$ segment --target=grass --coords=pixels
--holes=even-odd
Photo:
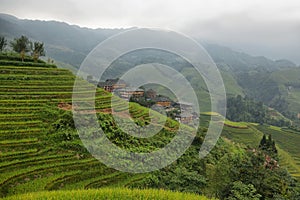
[[[201,115],[212,116],[220,116],[220,114],[216,112],[202,112]]]
[[[293,86],[291,90],[288,90],[287,87],[289,85],[293,85],[293,83],[299,83],[300,71],[300,70],[297,66],[297,68],[290,68],[278,71],[272,72],[271,77],[286,94],[287,92],[286,99],[288,103],[289,111],[296,112],[300,112],[300,90],[299,86],[297,87]]]
[[[252,148],[258,148],[259,143],[264,133],[265,134],[271,134],[276,143],[278,151],[279,157],[279,163],[282,167],[287,168],[291,175],[300,180],[300,147],[298,144],[300,140],[300,133],[291,130],[286,128],[284,129],[275,126],[261,125],[254,124],[248,123],[244,123],[249,129],[241,129],[230,126],[224,127],[222,134],[222,136],[227,138],[237,143],[241,143],[246,145]]]
[[[259,125],[254,123],[238,122],[233,122],[226,119],[225,124],[222,134],[222,136],[227,138],[234,142],[244,144],[252,148],[257,148],[261,139],[264,134],[271,134],[277,145],[280,160],[279,161],[280,165],[288,170],[291,174],[291,175],[300,180],[300,148],[299,144],[300,138],[300,133],[287,128],[282,128],[274,126],[263,125]],[[219,116],[215,113],[205,112],[207,113],[200,113],[203,114],[202,121],[208,121],[209,116]],[[202,123],[203,126],[207,125],[207,123]]]
[[[65,145],[70,145],[70,143],[58,141],[56,145],[48,140],[51,124],[57,120],[51,113],[58,113],[66,111],[59,110],[58,105],[60,102],[71,104],[73,88],[75,77],[72,73],[64,69],[23,66],[0,66],[0,157],[0,197],[10,196],[16,194],[27,192],[50,190],[96,188],[100,187],[115,186],[121,187],[130,186],[131,182],[142,179],[145,175],[129,175],[125,173],[116,174],[115,170],[107,167],[102,164],[87,153],[82,156],[77,151]],[[122,111],[126,109],[126,102],[119,98],[113,98],[111,94],[106,92],[101,89],[96,90],[95,99],[90,99],[88,94],[92,92],[90,87],[85,82],[78,92],[85,95],[79,100],[84,102],[95,101],[96,109],[109,109],[112,103],[118,111]],[[139,120],[149,120],[149,110],[137,104],[130,104],[133,118]],[[177,122],[168,120],[166,124],[172,128],[177,128]],[[155,113],[153,118],[157,118],[159,122],[164,121],[158,113]],[[72,145],[77,145],[84,150],[80,142],[75,141]]]
[[[248,128],[247,123],[241,122],[234,122],[227,119],[226,118],[224,125],[230,127],[240,129],[246,129]]]
[[[240,129],[247,129],[248,127],[248,123],[242,122],[234,122],[227,119],[224,121],[224,125],[230,127]],[[217,121],[220,120],[220,116],[222,116],[218,113],[214,112],[203,112],[202,111],[201,116],[204,116],[205,120],[207,121],[211,120],[207,117],[212,117],[212,121],[213,120]]]
[[[24,143],[33,143],[38,141],[38,138],[30,138],[28,139],[11,140],[1,140],[0,142],[0,146],[3,145],[13,144]]]
[[[54,68],[11,66],[0,66],[0,169],[0,197],[12,196],[8,199],[46,199],[51,197],[59,199],[92,199],[99,198],[106,199],[110,198],[139,199],[206,199],[200,196],[160,190],[145,190],[113,189],[109,188],[98,190],[89,190],[85,191],[76,189],[107,187],[119,187],[130,186],[131,183],[144,177],[144,175],[135,175],[118,172],[105,166],[87,154],[80,156],[80,152],[66,146],[67,142],[57,142],[58,144],[49,142],[51,123],[57,120],[51,113],[63,112],[58,109],[58,104],[62,102],[71,104],[75,76],[67,70]],[[233,122],[226,120],[223,135],[234,141],[256,146],[266,130],[260,130],[260,126],[254,124]],[[111,101],[118,111],[124,111],[126,107],[126,102],[119,98],[112,98],[111,94],[97,88],[95,100],[96,109],[110,109]],[[300,159],[293,158],[299,149],[294,150],[287,145],[291,144],[295,145],[292,140],[299,141],[294,132],[285,131],[287,138],[288,144],[280,144],[280,155],[286,158],[286,166],[293,163],[289,169],[295,171],[295,167],[300,166]],[[150,120],[148,109],[134,103],[129,103],[130,113],[135,120],[146,121]],[[172,135],[172,131],[178,127],[178,122],[171,120],[167,120],[165,129],[169,131],[164,133]],[[201,122],[205,127],[212,116],[218,121],[218,113],[205,112]],[[278,131],[274,138],[279,138],[282,131],[276,127],[264,127],[269,131]],[[159,123],[166,120],[155,111],[152,117]],[[87,94],[93,91],[86,90],[84,83],[79,92]],[[44,190],[66,190],[71,189],[73,191],[44,192]],[[86,96],[79,100],[84,102],[93,100]],[[15,196],[10,195],[38,191],[40,192]],[[72,145],[81,145],[76,140]]]
[[[193,200],[207,200],[208,198],[199,195],[187,193],[174,192],[170,191],[149,189],[147,190],[129,189],[123,188],[105,188],[97,190],[93,189],[87,190],[81,190],[59,191],[45,192],[31,193],[15,196],[8,197],[3,200],[25,200],[38,199],[65,200],[69,200],[67,199],[74,200],[80,199],[91,200],[106,200],[110,199],[123,200],[154,200],[158,199],[163,200],[180,200],[184,199]]]

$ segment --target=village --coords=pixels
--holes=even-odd
[[[192,124],[194,120],[198,119],[199,115],[193,111],[193,104],[186,102],[181,102],[179,103],[166,96],[159,94],[153,89],[146,89],[142,87],[137,89],[130,86],[123,80],[117,78],[113,79],[108,79],[104,81],[98,82],[94,81],[90,78],[88,78],[88,81],[96,85],[100,88],[102,88],[106,91],[112,93],[117,96],[128,101],[138,103],[143,106],[150,108],[156,107],[161,108],[166,112],[167,116],[181,123],[186,124]],[[157,109],[158,111],[162,109]]]

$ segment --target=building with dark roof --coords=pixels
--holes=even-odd
[[[122,98],[129,99],[131,97],[135,97],[135,98],[144,96],[144,90],[139,88],[138,89],[127,87],[119,89],[118,89],[115,91],[117,95],[121,97]]]
[[[157,105],[165,107],[170,107],[172,102],[168,97],[161,96],[157,96],[154,100],[155,100],[156,104]]]
[[[154,89],[150,89],[146,91],[146,98],[153,99],[155,99],[157,95],[156,91],[152,90]]]
[[[108,79],[104,82],[100,82],[96,85],[101,88],[102,88],[107,91],[109,92],[113,92],[115,89],[119,89],[127,87],[126,86],[126,82],[123,80],[116,78],[118,79]]]

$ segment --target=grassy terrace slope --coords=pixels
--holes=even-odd
[[[105,166],[93,158],[88,154],[81,154],[74,148],[65,148],[65,143],[62,142],[56,146],[49,144],[49,131],[51,124],[57,120],[53,114],[59,112],[68,112],[59,109],[58,106],[61,102],[70,103],[71,99],[72,89],[75,78],[70,71],[62,69],[43,67],[17,66],[0,66],[0,197],[15,194],[46,190],[65,189],[72,189],[97,188],[107,186],[125,186],[137,180],[141,179],[145,175],[135,175],[118,172]],[[96,98],[102,102],[97,104],[97,109],[105,109],[110,107],[110,95],[102,90],[97,90]],[[121,109],[123,102],[116,98],[114,101]],[[80,142],[76,141],[71,145],[78,146]]]
[[[123,173],[107,167],[91,156],[82,145],[75,130],[64,126],[73,121],[65,117],[70,116],[73,88],[75,77],[69,70],[59,69],[52,66],[31,64],[27,67],[25,62],[16,66],[8,65],[6,61],[4,65],[0,65],[0,198],[20,194],[49,190],[68,190],[89,189],[107,187],[126,187],[143,179],[147,175]],[[110,116],[111,98],[115,109],[119,111],[126,109],[126,102],[118,98],[112,98],[111,94],[97,88],[96,93],[95,109],[100,113],[100,117],[103,126],[108,128],[109,133],[115,130],[111,127],[112,120]],[[163,136],[166,144],[179,123],[168,119],[162,131],[162,135],[159,135],[153,140],[160,145],[164,145],[160,140]],[[149,120],[148,109],[133,103],[130,106],[130,113],[132,117],[142,123]],[[128,141],[137,142],[134,144],[146,145],[145,151],[153,150],[153,141],[142,140],[138,142],[127,138]],[[86,88],[86,81],[78,92],[87,92],[96,89],[90,86]],[[138,145],[122,147],[140,151]],[[160,115],[156,113],[158,121],[163,120]],[[85,193],[93,196],[97,191]],[[127,192],[121,189],[120,194]],[[170,198],[175,195],[170,193]],[[125,143],[122,141],[116,145]],[[141,193],[141,198],[145,194]]]
[[[42,199],[46,199],[69,200],[79,200],[83,199],[88,200],[100,200],[115,199],[122,200],[141,199],[154,200],[158,199],[163,200],[180,200],[184,199],[193,200],[206,200],[206,197],[193,194],[175,192],[160,190],[139,190],[135,189],[135,190],[116,188],[103,188],[105,189],[93,190],[84,190],[62,191],[48,192],[32,193],[21,195],[16,196],[12,196],[5,199],[10,200],[21,200]]]
[[[277,145],[277,148],[279,152],[279,159],[280,157],[279,163],[280,165],[287,168],[291,175],[300,180],[300,148],[299,144],[300,138],[300,133],[287,128],[282,128],[273,126],[263,125],[259,125],[254,123],[238,122],[231,122],[226,120],[222,135],[223,136],[237,143],[245,144],[253,148],[257,148],[260,141],[264,133],[265,134],[271,134]]]
[[[244,144],[252,148],[257,148],[264,134],[271,134],[276,143],[279,154],[279,164],[284,167],[290,172],[292,176],[299,180],[300,180],[300,148],[299,144],[300,138],[300,133],[290,129],[286,128],[282,128],[274,126],[264,125],[260,125],[255,123],[239,122],[233,122],[229,120],[225,120],[224,126],[221,137],[222,136],[236,143]],[[200,121],[202,126],[207,126],[211,116],[217,120],[218,120],[218,113],[205,112],[207,113],[202,113]]]

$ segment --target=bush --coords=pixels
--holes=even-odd
[[[38,67],[53,68],[57,68],[57,66],[56,65],[43,63],[28,62],[14,61],[0,60],[0,65],[5,66],[15,66],[32,67]]]
[[[0,56],[0,60],[13,61],[22,61],[22,60],[19,54],[9,53],[1,53]],[[24,58],[24,62],[34,62],[34,59],[33,58],[29,56],[25,56]],[[38,63],[45,63],[45,61],[41,60],[37,60]]]

